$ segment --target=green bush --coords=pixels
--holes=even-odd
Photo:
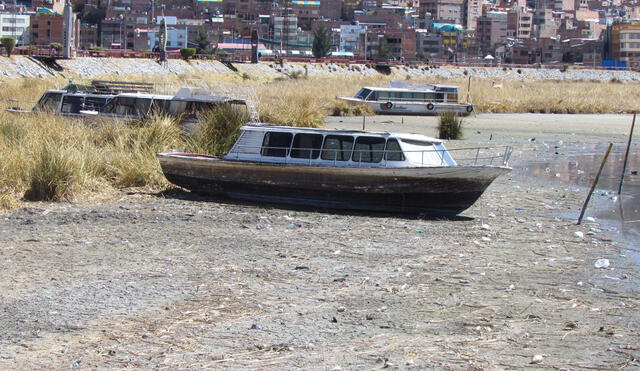
[[[240,127],[248,122],[250,118],[246,110],[239,109],[227,104],[222,104],[210,110],[202,112],[199,117],[200,125],[200,130],[191,135],[187,140],[187,150],[191,152],[221,156],[226,154],[231,148],[237,139],[240,133]]]
[[[53,42],[49,44],[49,49],[55,49],[57,53],[61,53],[63,49],[63,45],[61,43],[55,42]]]
[[[440,115],[438,126],[438,135],[440,139],[462,139],[462,127],[463,123],[461,118],[452,112],[445,112]]]
[[[181,56],[184,60],[188,60],[196,54],[196,49],[194,48],[181,48],[180,51]]]
[[[2,37],[1,39],[0,37],[0,42],[5,49],[7,53],[7,56],[10,57],[13,50],[16,44],[16,39],[12,37]]]

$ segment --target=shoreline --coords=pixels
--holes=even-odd
[[[209,199],[179,191],[159,195],[137,192],[103,204],[33,203],[0,217],[0,260],[5,262],[1,281],[0,368],[120,367],[365,369],[383,367],[477,369],[527,368],[540,355],[543,368],[611,368],[639,367],[639,266],[619,248],[610,231],[597,220],[578,225],[558,215],[578,215],[585,191],[571,185],[532,181],[515,170],[495,181],[476,204],[454,220],[411,218],[395,215],[303,210]],[[449,148],[489,142],[516,146],[512,160],[515,165],[538,159],[545,161],[597,145],[603,137],[623,143],[628,115],[588,115],[578,122],[575,115],[477,116],[463,129],[468,139],[446,143]],[[416,131],[433,137],[437,118],[412,118],[376,117],[368,130]],[[363,118],[331,118],[327,127],[356,128]],[[595,269],[595,261],[607,258],[611,266]]]

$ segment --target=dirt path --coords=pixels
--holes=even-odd
[[[578,226],[560,215],[577,215],[585,193],[581,188],[535,181],[515,171],[494,183],[478,203],[457,220],[415,219],[394,215],[319,212],[207,200],[182,192],[162,196],[137,194],[106,204],[36,204],[0,217],[0,369],[125,368],[340,369],[365,369],[381,367],[475,369],[522,368],[611,369],[640,367],[638,268],[597,219]],[[557,125],[534,122],[541,130],[522,123],[510,130],[481,116],[468,127],[475,129],[468,141],[481,141],[488,127],[496,127],[497,142],[516,144],[518,161],[556,155],[550,140],[565,140],[561,150],[571,150],[575,143],[593,143],[614,130],[592,122],[597,132],[566,133]],[[596,259],[609,258],[610,268],[594,268]],[[542,356],[542,364],[530,364],[535,355]],[[397,132],[405,127],[380,123]],[[538,139],[531,141],[531,129]]]

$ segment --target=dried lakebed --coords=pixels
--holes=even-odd
[[[0,369],[86,368],[256,368],[359,369],[376,367],[478,369],[541,367],[612,369],[639,366],[638,267],[610,229],[596,220],[577,225],[562,215],[577,215],[586,194],[582,188],[548,182],[534,182],[521,172],[499,178],[477,204],[456,220],[414,219],[396,215],[316,212],[205,199],[178,191],[161,196],[138,194],[105,204],[37,204],[0,216]],[[503,140],[517,145],[516,161],[555,155],[556,150],[541,135],[533,142],[523,136]],[[595,269],[597,259],[609,259],[610,267]],[[479,142],[473,134],[468,141]]]

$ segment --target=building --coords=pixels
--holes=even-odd
[[[463,24],[463,18],[466,22],[464,6],[465,4],[464,0],[421,0],[419,4],[419,11],[421,15],[429,13],[434,21],[435,22],[461,24]]]
[[[62,15],[60,14],[37,12],[36,14],[31,16],[31,44],[42,46],[47,46],[54,42],[62,44],[64,42],[63,37],[64,20]]]
[[[640,67],[640,22],[630,24],[616,24],[611,26],[610,38],[609,42],[611,50],[610,53],[612,58],[617,61],[625,62],[628,67],[636,68]]]
[[[365,39],[367,31],[367,26],[358,24],[356,25],[340,25],[340,39],[339,43],[341,52],[350,52],[354,54],[354,56],[360,56],[364,57],[366,55],[365,44]]]
[[[464,20],[463,24],[466,29],[471,31],[476,30],[477,26],[477,20],[482,14],[482,0],[464,0],[464,7],[463,7],[465,11],[464,16]]]
[[[508,17],[507,37],[518,39],[528,39],[532,37],[533,23],[533,12],[526,8],[520,8],[509,12]]]
[[[479,54],[485,56],[494,53],[494,49],[497,44],[503,42],[507,37],[508,17],[508,13],[503,11],[488,11],[486,14],[478,18],[478,24],[477,33]]]
[[[416,29],[416,53],[427,56],[436,56],[441,54],[442,48],[442,41],[441,36],[437,34],[424,29]]]
[[[16,41],[16,45],[24,45],[30,43],[30,36],[29,31],[31,19],[30,15],[14,13],[2,13],[0,16],[0,37],[13,37]]]
[[[276,16],[272,17],[272,40],[281,42],[283,48],[286,48],[286,44],[291,44],[296,43],[297,37],[298,20],[296,16],[287,15],[285,16]]]

